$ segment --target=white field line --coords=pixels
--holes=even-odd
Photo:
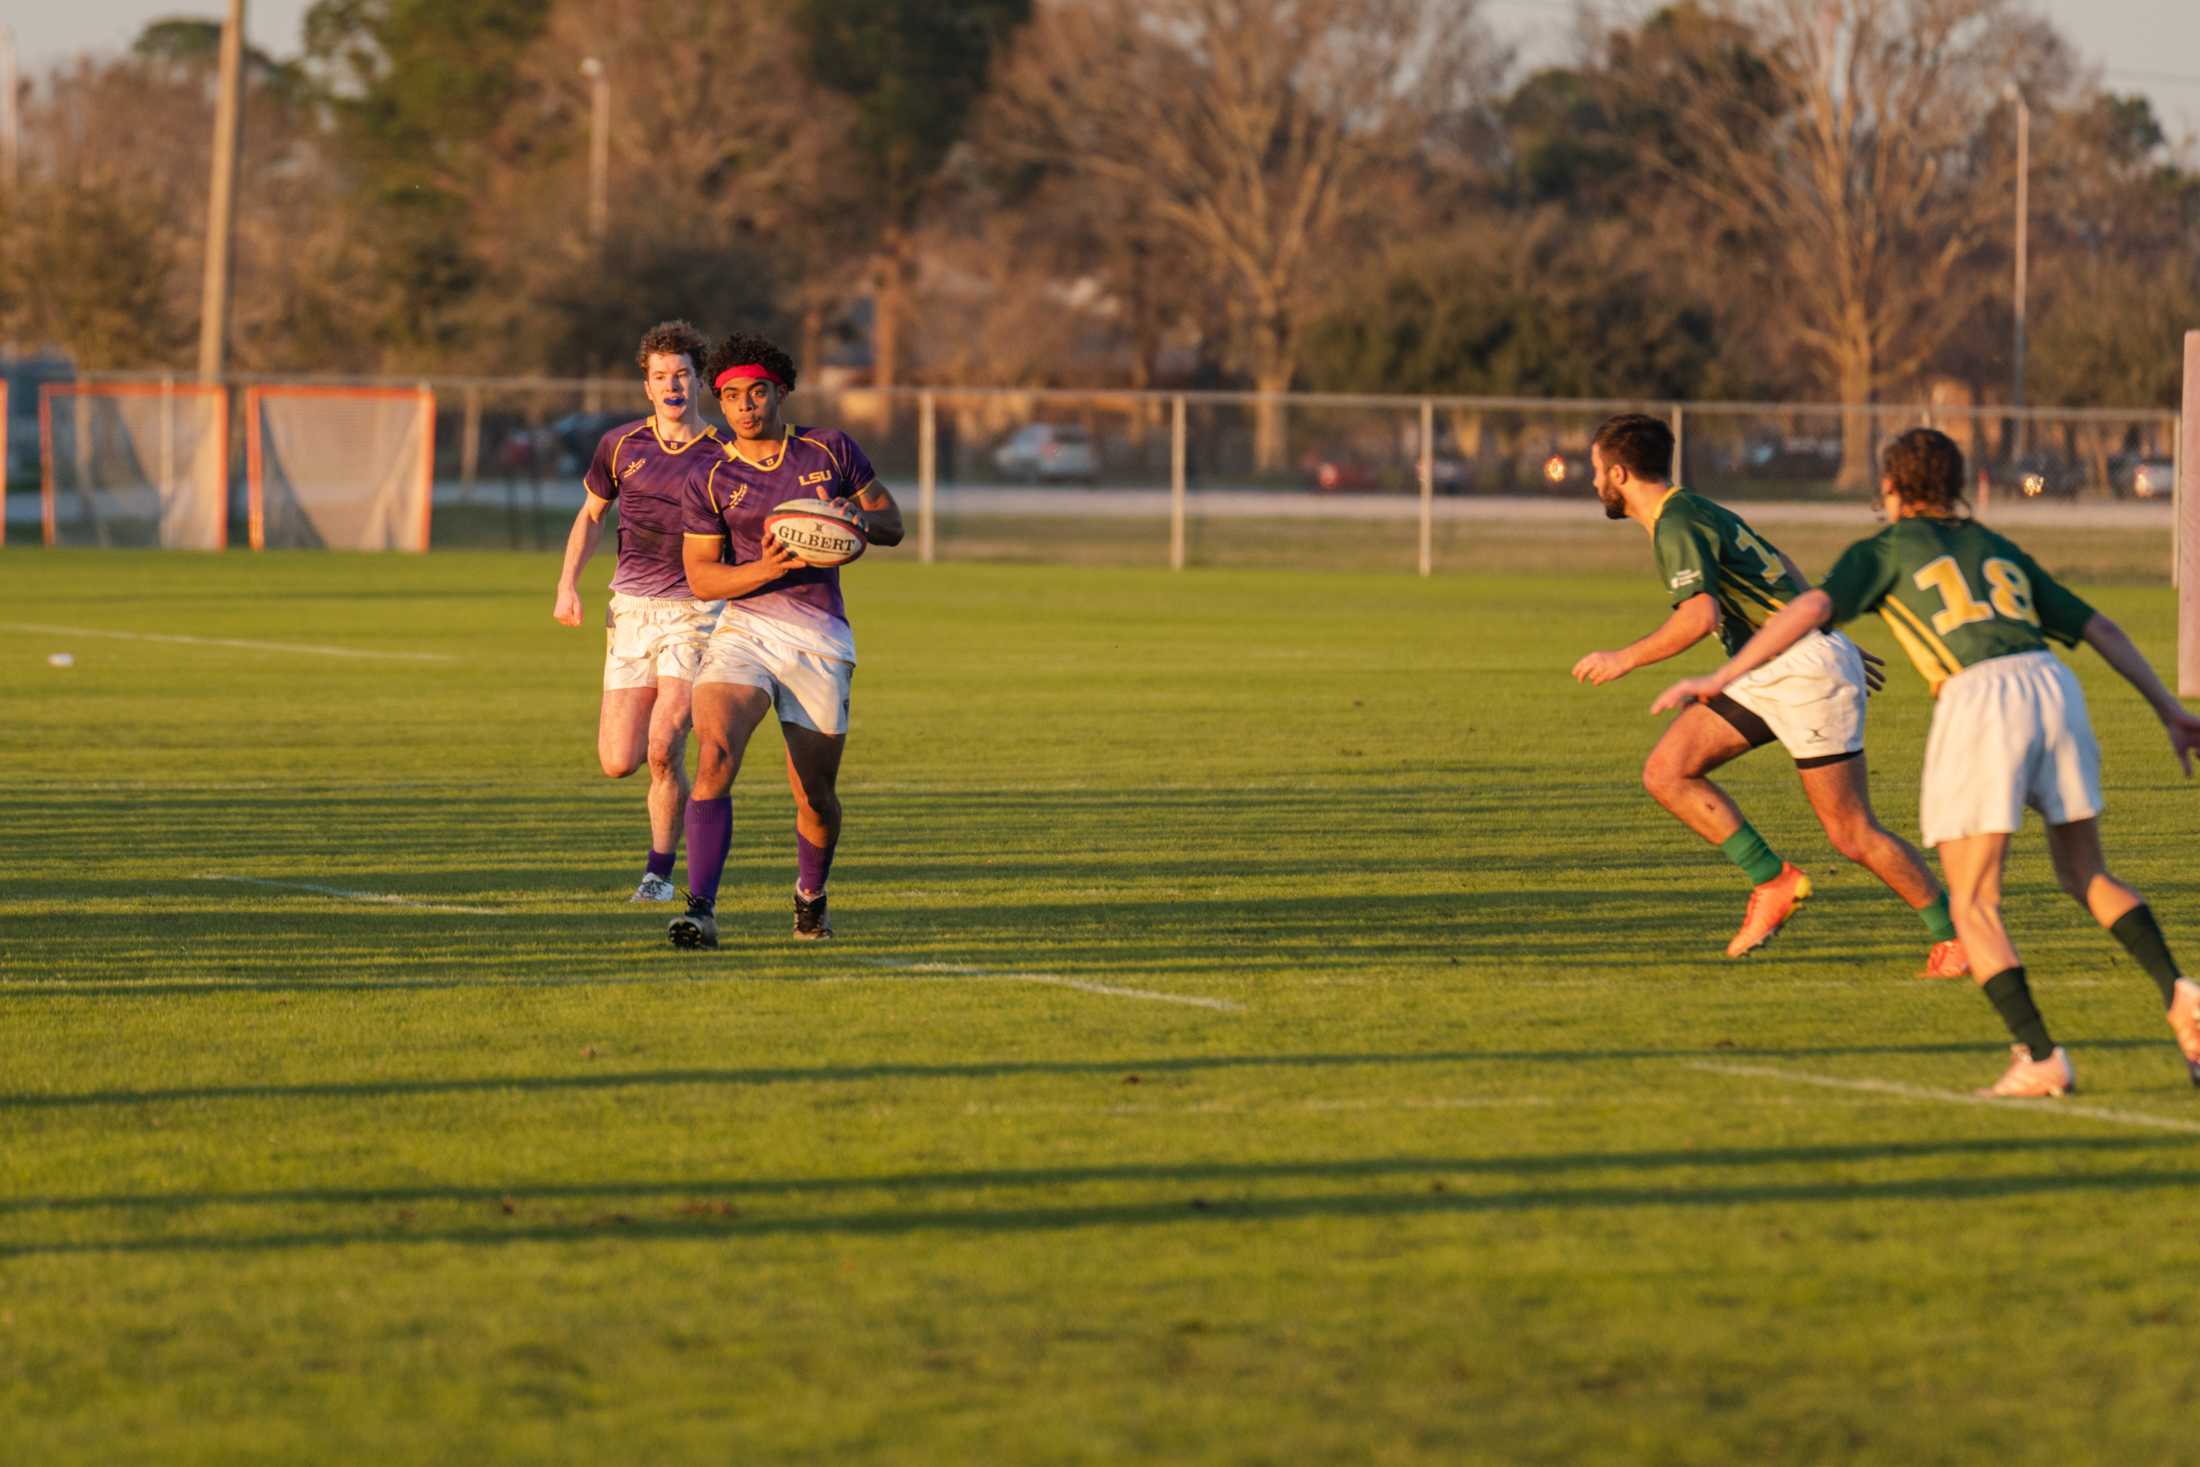
[[[1769,1079],[1824,1088],[1873,1093],[1932,1103],[2019,1109],[2024,1115],[2093,1120],[2119,1125],[2200,1135],[2200,1123],[2079,1103],[2067,1099],[2016,1101],[1907,1085],[1895,1082],[1831,1077],[1769,1067],[1704,1061],[1683,1061],[1689,1068],[1713,1073]]]
[[[347,658],[441,662],[459,661],[455,655],[424,652],[383,651],[320,645],[87,628],[20,622],[0,622],[0,629],[77,637],[103,637],[142,642],[155,642]]]
[[[1104,996],[1194,1006],[1222,1012],[1244,1012],[1244,1005],[1231,1001],[1201,996],[1170,993],[1093,982],[1044,973],[987,969],[968,965],[876,958],[858,960],[869,966],[917,974],[1027,983],[1064,988]]]
[[[499,916],[512,915],[505,911],[470,906],[422,902],[389,894],[357,891],[309,883],[274,881],[215,873],[200,873],[196,879],[234,883],[272,889],[305,892],[331,896],[360,903],[401,907],[409,909],[470,915]]]

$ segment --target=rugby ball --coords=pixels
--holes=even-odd
[[[805,564],[818,567],[837,567],[860,557],[868,545],[864,527],[858,515],[823,500],[808,499],[784,502],[770,511],[765,521],[764,534],[776,539]]]

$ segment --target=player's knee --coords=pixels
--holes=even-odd
[[[2081,905],[2087,904],[2094,880],[2098,877],[2105,876],[2106,872],[2086,870],[2065,870],[2058,867],[2056,873],[2059,887],[2067,895]]]
[[[653,741],[648,751],[648,763],[653,781],[676,780],[683,771],[680,746],[674,741],[658,742]]]
[[[1869,820],[1850,819],[1826,826],[1826,833],[1836,852],[1845,859],[1854,862],[1862,861],[1871,849],[1875,828]]]
[[[604,775],[612,779],[623,779],[636,771],[641,762],[628,752],[608,749],[599,749],[599,762]]]

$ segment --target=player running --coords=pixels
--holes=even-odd
[[[689,883],[688,911],[670,922],[668,939],[682,949],[716,947],[715,901],[732,840],[730,790],[749,740],[768,710],[776,713],[786,748],[788,776],[796,807],[797,861],[793,934],[804,941],[831,938],[826,885],[843,819],[835,787],[846,739],[855,649],[839,584],[839,569],[807,566],[762,530],[769,511],[783,501],[814,496],[860,513],[870,545],[893,546],[904,538],[901,512],[861,449],[844,431],[788,425],[782,408],[798,377],[789,354],[760,336],[735,333],[711,354],[708,372],[733,436],[704,476],[689,486],[685,518],[685,570],[698,595],[725,598],[724,612],[704,651],[694,696],[699,765],[686,816]]]
[[[1657,741],[1643,768],[1643,785],[1658,802],[1740,868],[1753,884],[1742,925],[1726,948],[1727,957],[1742,957],[1768,942],[1813,890],[1807,874],[1776,855],[1708,772],[1753,749],[1778,740],[1793,757],[1804,791],[1836,851],[1874,874],[1919,914],[1932,944],[1920,978],[1959,978],[1969,970],[1945,894],[1916,850],[1879,824],[1870,804],[1863,744],[1866,698],[1881,683],[1882,667],[1838,633],[1810,637],[1779,662],[1681,714]],[[1600,425],[1592,444],[1593,487],[1609,519],[1632,518],[1648,531],[1674,610],[1659,628],[1621,650],[1590,652],[1572,668],[1576,680],[1598,686],[1678,654],[1715,631],[1731,655],[1768,616],[1809,584],[1795,564],[1725,507],[1670,484],[1674,437],[1664,421],[1642,414],[1620,414]]]
[[[2048,1098],[2076,1089],[2072,1063],[2048,1033],[2000,916],[2001,877],[2008,845],[2028,805],[2041,811],[2059,884],[2155,979],[2193,1082],[2200,1086],[2200,984],[2182,976],[2142,895],[2106,870],[2099,837],[2099,752],[2079,682],[2046,643],[2089,644],[2153,706],[2189,778],[2192,750],[2200,745],[2200,718],[2182,706],[2119,627],[2051,578],[2020,547],[1956,511],[1962,506],[1963,455],[1951,439],[1932,429],[1911,429],[1886,450],[1878,506],[1892,524],[1846,550],[1820,587],[1795,597],[1712,675],[1675,682],[1652,705],[1656,712],[1715,697],[1823,627],[1877,610],[1936,695],[1924,766],[1920,816],[1924,841],[1938,848],[1963,942],[1982,974],[1981,984],[2014,1039],[2009,1069],[1983,1095]]]
[[[699,364],[706,345],[698,330],[682,320],[653,326],[641,339],[638,357],[652,414],[604,433],[583,480],[587,495],[569,534],[554,604],[554,618],[565,626],[580,626],[583,611],[577,580],[601,540],[604,516],[615,501],[620,505],[616,563],[606,615],[607,641],[597,751],[604,775],[622,779],[648,761],[650,849],[632,901],[671,901],[678,893],[670,880],[688,788],[684,745],[691,714],[691,690],[702,648],[720,608],[692,593],[683,568],[682,516],[687,479],[706,470],[721,439],[704,420],[697,396]]]

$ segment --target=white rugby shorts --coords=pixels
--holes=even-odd
[[[776,716],[781,720],[828,736],[844,736],[847,731],[854,663],[752,635],[742,628],[721,627],[704,646],[697,683],[723,683],[759,688],[771,695]]]
[[[613,592],[606,610],[606,652],[603,687],[608,691],[654,686],[661,679],[695,680],[704,644],[716,623],[723,603],[692,598],[652,598]]]
[[[1842,633],[1814,632],[1804,637],[1782,655],[1729,685],[1725,695],[1759,718],[1796,761],[1828,761],[1855,754],[1863,748],[1867,688],[1860,649]]]
[[[1920,808],[1921,836],[1928,847],[1974,835],[2018,832],[2027,806],[2037,809],[2051,826],[2098,817],[2102,809],[2099,749],[2080,684],[2071,669],[2051,652],[2040,650],[1993,658],[1964,669],[1942,685],[1934,708],[1923,770]]]

